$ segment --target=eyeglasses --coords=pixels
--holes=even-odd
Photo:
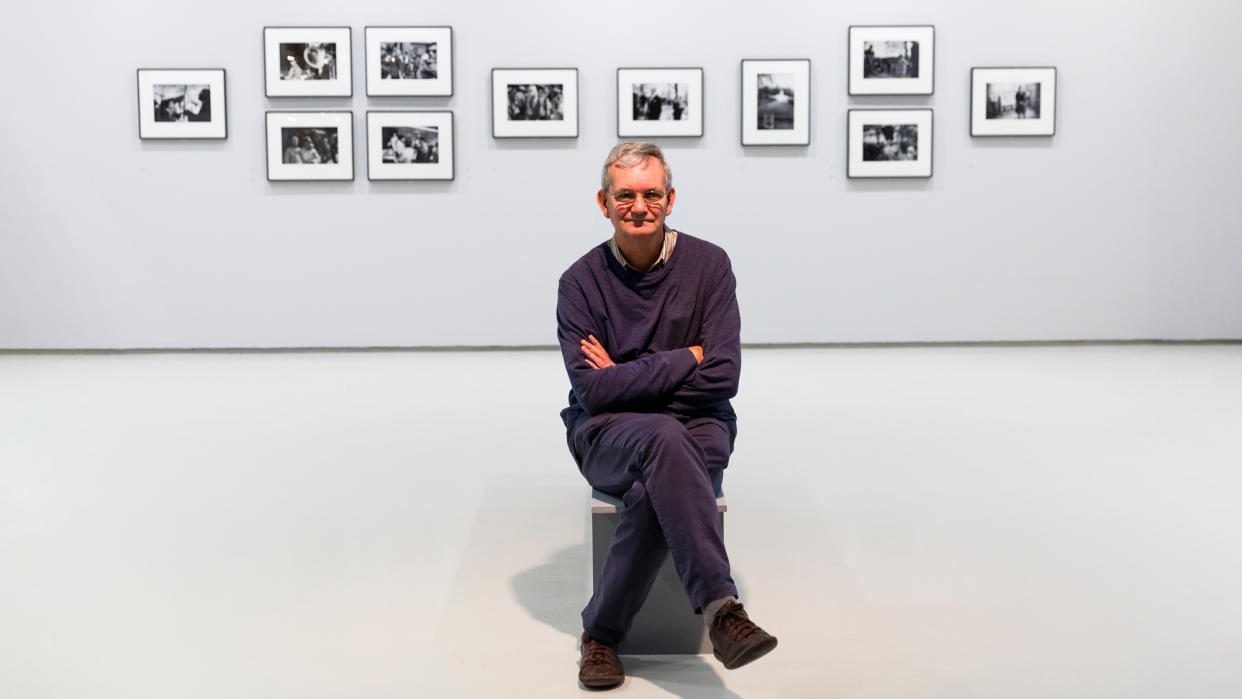
[[[639,196],[636,192],[629,190],[622,190],[617,192],[611,193],[611,195],[618,205],[627,206],[634,204]],[[648,205],[660,205],[668,194],[659,190],[651,189],[643,192],[641,196],[644,202]]]

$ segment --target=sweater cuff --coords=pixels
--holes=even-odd
[[[674,376],[676,376],[679,383],[685,380],[696,367],[698,363],[693,353],[687,347],[675,350],[670,350],[665,353],[671,369]]]

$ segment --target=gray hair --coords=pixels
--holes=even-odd
[[[611,184],[610,167],[615,164],[620,168],[627,168],[637,166],[649,157],[657,159],[664,169],[665,190],[670,190],[672,186],[672,177],[671,170],[660,148],[656,144],[648,142],[624,142],[619,144],[611,150],[604,164],[601,179],[601,188],[606,192],[611,190]]]

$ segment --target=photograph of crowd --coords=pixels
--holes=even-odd
[[[791,73],[758,73],[757,78],[758,110],[758,130],[785,130],[794,128],[794,86],[795,75]]]
[[[863,146],[862,160],[866,162],[875,161],[912,161],[918,159],[918,124],[889,124],[885,125],[867,124],[863,126],[862,142]]]
[[[637,121],[686,120],[690,118],[688,105],[689,99],[689,85],[681,83],[635,83],[632,87],[632,118]]]
[[[919,78],[919,41],[864,41],[863,78]]]
[[[201,84],[153,84],[154,122],[211,122],[211,94],[209,85]]]
[[[381,64],[381,79],[406,80],[438,78],[437,43],[395,42],[380,42]]]
[[[1020,83],[1002,82],[1000,83],[987,83],[986,92],[987,101],[986,108],[986,119],[1040,119],[1040,94],[1041,84],[1037,82],[1033,83]]]
[[[280,68],[280,80],[334,80],[337,76],[337,46],[335,42],[313,43],[279,43]]]
[[[323,128],[281,127],[282,160],[283,164],[328,164],[337,163],[339,159],[338,129],[334,127]]]
[[[392,164],[419,163],[439,163],[439,148],[438,127],[432,126],[424,127],[382,127],[381,136],[385,147],[382,153],[382,162]]]
[[[563,100],[564,86],[560,84],[509,84],[507,88],[508,104],[508,119],[514,121],[563,121]]]

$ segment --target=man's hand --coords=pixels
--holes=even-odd
[[[597,370],[608,367],[615,366],[615,364],[608,355],[606,351],[599,342],[593,335],[589,335],[587,339],[581,341],[581,348],[587,362],[592,368]]]
[[[588,365],[597,370],[615,365],[600,342],[592,335],[588,335],[588,339],[580,340],[580,346]],[[703,351],[701,346],[692,346],[687,348],[694,356],[697,363],[701,363],[703,359]]]

